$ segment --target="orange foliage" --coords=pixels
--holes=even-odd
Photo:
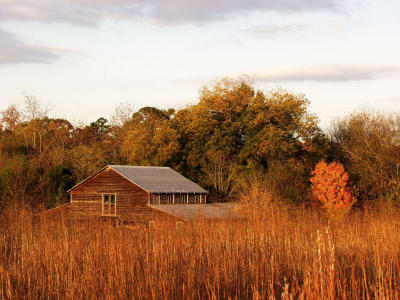
[[[20,120],[21,118],[21,114],[17,109],[15,105],[11,105],[5,110],[1,112],[0,122],[4,123],[4,127],[5,127],[10,130],[13,130],[16,125]],[[0,128],[1,130],[3,126],[0,123]]]
[[[311,173],[311,177],[313,200],[323,205],[324,208],[330,210],[348,210],[356,202],[356,198],[353,196],[348,183],[349,179],[349,175],[348,174],[340,163],[334,162],[328,164],[324,161],[320,161],[316,166],[314,171]]]

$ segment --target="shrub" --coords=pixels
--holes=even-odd
[[[328,211],[348,211],[356,201],[349,186],[349,176],[342,165],[340,163],[334,162],[328,164],[324,161],[320,161],[316,166],[314,171],[311,173],[312,193],[313,196],[312,200],[321,205]]]

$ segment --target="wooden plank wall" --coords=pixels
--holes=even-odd
[[[36,220],[54,220],[56,221],[64,219],[65,220],[70,218],[70,213],[69,215],[70,209],[70,204],[65,204],[58,207],[52,209],[46,210],[40,213],[35,215]]]

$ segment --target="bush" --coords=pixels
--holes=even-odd
[[[334,162],[328,164],[323,160],[316,165],[315,170],[311,173],[312,177],[311,177],[313,201],[323,206],[328,211],[348,211],[356,201],[356,198],[353,196],[348,183],[349,178],[348,174],[340,163]]]

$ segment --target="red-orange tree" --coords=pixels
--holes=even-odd
[[[10,105],[8,108],[0,113],[0,130],[3,126],[4,127],[11,131],[15,128],[16,124],[20,121],[21,117],[21,114],[17,109],[15,105]]]
[[[311,174],[312,191],[313,199],[316,203],[322,204],[324,208],[330,211],[341,211],[350,209],[352,205],[356,202],[356,198],[353,196],[349,186],[349,178],[348,174],[340,163],[334,162],[328,164],[324,161],[321,161],[316,165],[315,169]]]

